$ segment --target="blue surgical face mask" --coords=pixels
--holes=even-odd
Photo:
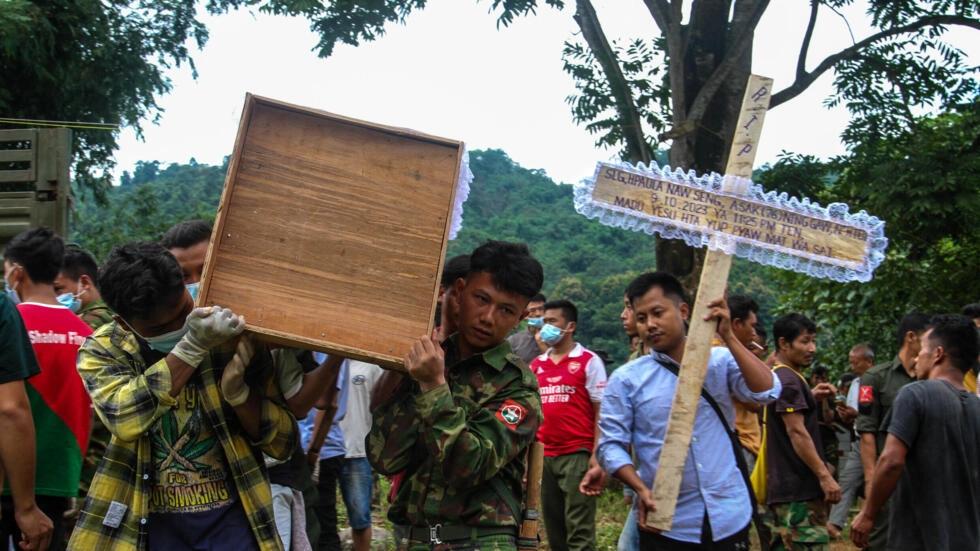
[[[538,328],[542,327],[543,323],[543,317],[527,317],[527,325],[530,327]]]
[[[198,297],[199,292],[200,282],[196,282],[189,284],[185,285],[186,289],[190,294],[193,300],[196,302]]]
[[[72,293],[64,293],[57,296],[57,301],[63,306],[71,310],[72,312],[77,314],[81,309],[82,304],[78,296]]]
[[[6,274],[3,278],[4,284],[4,291],[13,304],[19,304],[21,301],[19,296],[15,289],[9,284],[7,280]]]
[[[550,346],[557,344],[561,339],[564,333],[563,330],[551,324],[544,324],[539,333],[543,342]]]
[[[151,349],[163,353],[169,354],[180,340],[181,340],[188,331],[189,328],[186,321],[180,329],[160,335],[152,337],[144,337],[130,327],[137,336],[144,340]]]

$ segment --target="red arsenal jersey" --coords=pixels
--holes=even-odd
[[[592,453],[595,436],[595,417],[607,378],[603,361],[592,352],[576,343],[575,347],[556,364],[549,357],[547,352],[534,359],[530,367],[538,379],[544,418],[536,436],[545,446],[545,456],[553,457],[583,450]]]

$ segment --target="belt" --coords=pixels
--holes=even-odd
[[[483,537],[497,535],[508,535],[517,538],[517,526],[482,527],[478,526],[436,524],[428,526],[412,526],[409,530],[409,540],[417,542],[423,542],[433,544],[440,544],[446,542],[477,539]]]

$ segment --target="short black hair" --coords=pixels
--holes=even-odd
[[[847,372],[842,375],[839,380],[839,384],[837,386],[841,387],[851,383],[858,377],[855,373],[851,372]]]
[[[803,333],[817,333],[817,326],[810,319],[803,315],[798,313],[789,313],[777,319],[773,324],[773,339],[778,350],[780,337],[785,339],[787,343],[791,343]]]
[[[203,241],[209,241],[212,233],[212,226],[207,221],[197,219],[180,222],[168,229],[161,239],[160,243],[165,249],[182,248],[188,248],[197,244]]]
[[[679,302],[688,303],[687,298],[683,287],[678,279],[669,273],[657,271],[644,273],[636,277],[628,286],[626,292],[627,297],[631,305],[638,299],[644,295],[653,287],[659,287],[665,296]]]
[[[546,296],[540,293],[539,293],[535,295],[529,300],[529,303],[534,302],[540,302],[544,303],[548,301],[547,300]]]
[[[978,331],[971,318],[963,315],[953,314],[945,314],[933,317],[930,323],[932,331],[929,335],[929,340],[943,347],[951,362],[956,368],[965,373],[974,368],[980,351],[980,343],[978,343]]]
[[[578,314],[578,309],[571,301],[563,299],[559,299],[557,300],[553,300],[545,303],[543,308],[545,311],[553,309],[558,309],[562,311],[562,316],[566,322],[577,322]]]
[[[961,314],[969,318],[974,319],[980,318],[980,303],[973,303],[967,305],[962,308]]]
[[[816,364],[811,369],[811,376],[819,376],[828,377],[829,373],[829,369],[824,365]]]
[[[732,295],[726,300],[730,311],[731,320],[748,320],[750,313],[759,313],[759,307],[756,301],[747,295]]]
[[[6,246],[4,250],[4,258],[10,262],[20,264],[33,282],[41,284],[49,284],[53,283],[61,268],[65,248],[63,239],[49,228],[39,227],[26,230],[15,236]]]
[[[767,340],[768,333],[762,323],[757,323],[755,327],[756,333],[763,341]]]
[[[900,322],[896,336],[897,338],[897,344],[900,348],[904,342],[905,336],[909,331],[920,334],[929,328],[930,320],[930,316],[917,312],[913,312],[904,316]]]
[[[470,257],[470,267],[468,275],[484,272],[490,275],[496,287],[500,290],[513,293],[528,298],[535,296],[540,292],[544,278],[542,266],[531,254],[526,244],[489,240],[474,250]]]
[[[87,275],[92,281],[96,288],[98,288],[98,266],[93,256],[86,250],[75,244],[69,244],[65,248],[60,272],[69,279],[77,281],[83,275]]]
[[[173,255],[160,244],[149,242],[135,242],[113,248],[101,269],[99,275],[102,298],[111,309],[127,320],[149,318],[162,305],[162,301],[185,289],[182,270]]]
[[[461,278],[465,278],[469,271],[470,263],[470,255],[456,255],[445,262],[441,276],[440,285],[443,288],[447,288],[453,285],[455,281]]]

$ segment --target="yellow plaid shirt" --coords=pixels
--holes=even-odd
[[[103,326],[92,335],[79,350],[77,367],[99,416],[113,436],[93,480],[68,546],[71,550],[147,550],[150,487],[154,479],[150,430],[177,401],[170,395],[172,377],[164,359],[146,367],[134,335],[114,322]],[[257,354],[247,369],[246,379],[251,389],[264,389],[260,426],[261,442],[251,442],[241,427],[233,410],[222,400],[218,384],[221,371],[234,354],[233,342],[230,347],[214,351],[198,368],[196,375],[202,378],[201,406],[221,444],[242,505],[259,547],[263,551],[283,549],[274,523],[271,490],[260,453],[279,459],[287,459],[296,448],[298,435],[295,419],[285,406],[275,381],[273,359],[266,349]],[[113,501],[126,507],[118,528],[103,523]]]

